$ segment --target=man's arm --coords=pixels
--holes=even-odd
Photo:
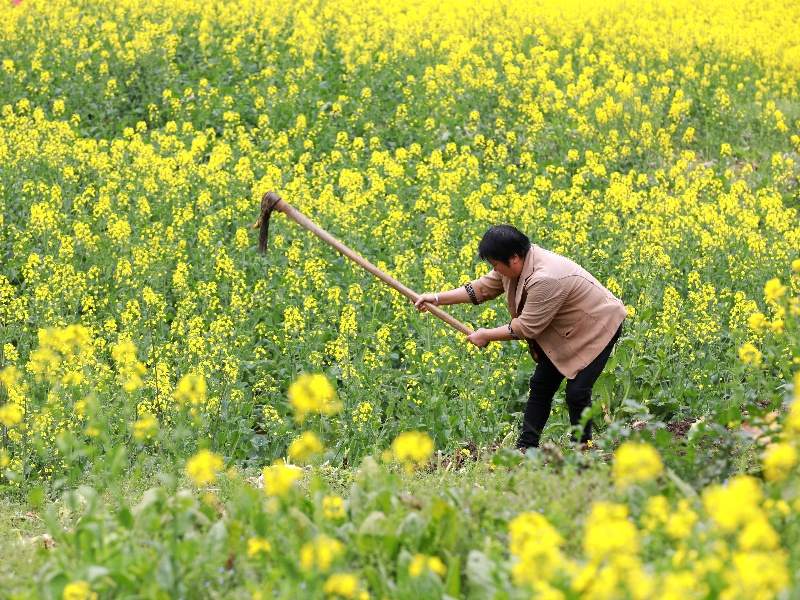
[[[471,302],[475,305],[494,298],[503,293],[504,289],[501,275],[492,269],[489,273],[462,286],[448,291],[438,292],[438,304],[436,300],[436,293],[427,292],[420,295],[414,306],[419,310],[424,311],[424,303],[429,303],[437,305],[447,305]]]
[[[504,292],[502,277],[496,270],[492,269],[491,271],[479,278],[469,282],[462,287],[470,300],[475,304],[479,304],[492,299],[498,296]],[[469,293],[471,289],[475,295]]]
[[[482,329],[484,336],[487,341],[506,341],[516,339],[520,339],[512,335],[507,324],[490,329]]]

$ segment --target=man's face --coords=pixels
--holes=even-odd
[[[519,256],[515,254],[510,257],[508,265],[498,260],[489,258],[488,261],[496,271],[502,275],[513,279],[518,277],[522,270],[524,263],[523,259]]]

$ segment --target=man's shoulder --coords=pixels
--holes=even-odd
[[[550,280],[556,280],[582,272],[581,267],[573,260],[565,256],[538,246],[533,272],[528,280],[529,285],[537,281]]]

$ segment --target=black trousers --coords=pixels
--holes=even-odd
[[[535,447],[539,445],[540,436],[549,417],[553,398],[564,377],[556,368],[538,344],[533,342],[534,348],[539,358],[536,368],[530,379],[530,391],[524,415],[521,433],[516,444],[517,448]],[[591,405],[591,396],[592,388],[607,362],[615,343],[622,333],[622,323],[607,345],[594,360],[578,373],[575,378],[567,380],[566,391],[566,403],[568,408],[570,423],[574,426],[579,424],[583,411]],[[591,439],[591,420],[584,426],[580,441],[585,442]]]

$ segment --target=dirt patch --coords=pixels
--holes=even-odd
[[[666,429],[676,438],[680,439],[685,438],[692,424],[696,422],[695,418],[685,419],[676,421],[672,421],[666,424]]]

